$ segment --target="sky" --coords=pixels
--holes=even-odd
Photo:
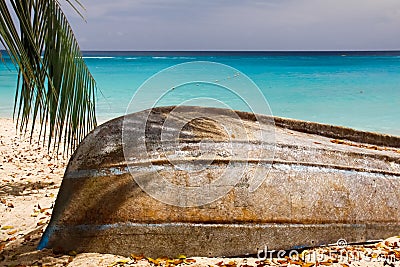
[[[394,0],[80,0],[87,10],[83,12],[86,22],[67,6],[66,1],[61,1],[79,42],[82,50],[400,50],[400,0]]]

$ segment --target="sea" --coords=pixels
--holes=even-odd
[[[132,52],[112,51],[84,51],[83,55],[86,63],[97,82],[97,98],[96,109],[98,121],[101,123],[129,112],[138,111],[152,106],[171,105],[195,105],[220,106],[238,110],[253,111],[277,116],[344,126],[361,130],[377,132],[400,136],[400,51],[379,51],[291,52],[195,51]],[[12,117],[17,75],[15,68],[3,51],[3,63],[0,63],[0,117]],[[263,108],[253,107],[262,101]]]

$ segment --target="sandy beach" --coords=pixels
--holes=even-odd
[[[19,136],[11,119],[0,119],[1,126],[0,131],[0,154],[1,158],[0,167],[0,266],[157,266],[161,265],[166,266],[186,265],[197,266],[400,266],[400,237],[393,237],[378,243],[342,247],[336,246],[302,251],[293,254],[289,257],[279,257],[280,253],[274,254],[274,258],[259,259],[255,257],[245,258],[185,258],[192,255],[181,256],[174,259],[152,259],[137,255],[133,255],[129,258],[116,255],[89,253],[76,254],[73,250],[67,256],[48,249],[37,251],[36,247],[44,230],[50,219],[53,207],[62,179],[65,168],[68,160],[61,155],[47,154],[47,147],[34,142],[30,143],[28,137]],[[348,256],[339,258],[340,253]],[[33,133],[36,141],[37,133]]]

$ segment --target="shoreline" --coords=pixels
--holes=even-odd
[[[331,138],[369,144],[371,145],[386,146],[400,148],[400,135],[393,134],[376,131],[371,131],[354,128],[352,127],[305,120],[276,116],[272,116],[275,122],[275,126],[306,133],[315,134]],[[124,116],[124,115],[109,119],[98,119],[98,126],[110,121]],[[8,120],[13,121],[12,117],[0,117],[0,120]],[[244,113],[249,113],[247,112],[238,111]]]

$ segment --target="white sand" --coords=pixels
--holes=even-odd
[[[47,148],[35,143],[29,144],[29,138],[19,136],[11,119],[0,119],[0,209],[0,266],[153,266],[159,264],[168,265],[165,260],[154,260],[152,264],[148,259],[128,258],[116,255],[88,253],[65,255],[56,255],[50,250],[37,251],[36,247],[44,230],[51,216],[52,208],[60,186],[67,161],[59,155],[58,159],[48,155]],[[355,266],[400,266],[400,238],[394,237],[387,241],[371,245],[340,248],[336,247],[321,249],[317,249],[301,254],[310,262],[306,263],[299,260],[285,258],[269,260],[261,262],[256,258],[236,258],[232,259],[210,258],[193,258],[184,262],[181,260],[169,261],[170,266],[178,265],[204,266]],[[364,257],[364,262],[354,256],[347,263],[341,262],[336,262],[327,256],[319,258],[321,263],[314,265],[316,255],[328,254],[333,251],[340,251],[349,252]],[[386,264],[384,257],[378,258],[379,255],[387,257]],[[33,140],[36,140],[36,133]]]

